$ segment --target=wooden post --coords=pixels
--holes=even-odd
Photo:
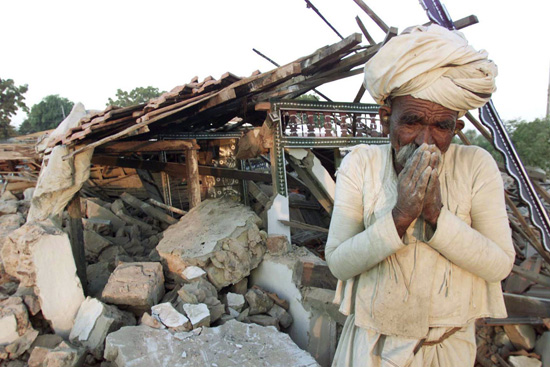
[[[187,149],[186,152],[187,183],[188,190],[189,204],[190,209],[191,209],[199,205],[201,201],[201,195],[198,166],[198,161],[197,150],[193,149]]]
[[[77,271],[77,275],[81,282],[84,294],[87,295],[87,286],[86,263],[82,219],[82,215],[79,191],[73,197],[67,206],[67,210],[69,215],[69,237]]]

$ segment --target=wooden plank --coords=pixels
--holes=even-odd
[[[197,149],[199,146],[190,141],[184,140],[161,140],[159,141],[128,141],[108,143],[97,149],[98,152],[112,153],[133,152],[149,152],[172,151],[184,151],[188,149]]]
[[[79,277],[85,297],[87,294],[87,283],[86,264],[84,240],[82,218],[83,218],[79,193],[77,192],[73,197],[67,206],[67,210],[69,217],[69,237],[72,251],[75,262],[78,277]]]
[[[384,33],[388,33],[389,29],[389,28],[383,20],[369,7],[361,0],[354,0],[354,1],[371,19],[381,28]]]
[[[246,183],[249,194],[251,194],[253,198],[254,198],[265,208],[268,204],[270,200],[270,199],[260,188],[257,184],[252,181],[247,181]]]
[[[120,198],[129,205],[137,209],[141,210],[148,215],[159,220],[164,223],[169,225],[177,223],[179,221],[174,218],[161,211],[142,201],[127,193],[123,193]]]
[[[504,293],[504,299],[509,318],[510,317],[533,317],[550,318],[550,300],[547,299]]]
[[[355,19],[359,27],[363,34],[367,39],[370,45],[375,45],[376,43],[367,30],[363,23],[359,17],[360,16],[356,16]]]
[[[328,265],[319,263],[307,262],[302,262],[301,271],[302,269],[301,284],[302,287],[313,287],[326,289],[335,290],[337,285],[337,280],[331,272]]]
[[[315,53],[314,53],[312,57],[307,58],[301,62],[301,69],[303,74],[310,74],[322,66],[326,66],[328,63],[336,61],[344,54],[348,53],[352,48],[361,43],[363,37],[358,33],[354,33],[343,40],[330,46],[326,47]]]
[[[187,151],[185,155],[187,170],[187,188],[188,192],[189,206],[191,209],[199,205],[201,201],[201,197],[200,182],[198,164],[197,150],[192,149]]]
[[[517,274],[527,279],[544,286],[550,288],[550,277],[545,276],[516,265],[514,265],[512,271],[512,272]],[[539,270],[540,268],[540,263],[539,265]]]
[[[168,210],[176,214],[183,215],[187,214],[187,212],[181,209],[165,204],[151,198],[150,197],[147,201],[148,204],[154,205],[161,208]]]
[[[478,323],[481,325],[493,326],[514,325],[521,324],[540,325],[544,325],[544,322],[542,318],[534,317],[509,317],[502,319],[484,318],[476,320],[476,324]]]
[[[300,222],[293,220],[288,221],[284,220],[280,220],[278,221],[290,227],[295,228],[314,231],[318,232],[327,233],[330,231],[326,228],[325,228]]]

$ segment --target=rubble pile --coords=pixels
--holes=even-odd
[[[29,208],[28,202],[6,194],[1,205],[9,209],[0,219],[0,223],[5,226],[2,256],[6,270],[2,272],[0,287],[0,359],[9,365],[50,366],[94,366],[111,362],[117,366],[160,366],[160,352],[168,350],[179,352],[166,355],[168,359],[183,359],[189,367],[202,365],[204,352],[212,363],[224,360],[230,355],[235,365],[256,366],[258,356],[264,365],[281,366],[293,365],[318,366],[314,358],[295,344],[283,331],[289,332],[293,323],[288,300],[251,283],[250,276],[266,257],[286,254],[292,246],[278,238],[270,239],[272,254],[268,254],[268,235],[261,229],[262,221],[252,210],[230,199],[207,200],[178,220],[157,208],[149,207],[145,213],[138,199],[125,195],[111,203],[94,198],[81,199],[83,236],[87,269],[87,287],[81,286],[73,258],[65,259],[65,253],[72,254],[68,235],[70,219],[65,211],[59,220],[23,223]],[[150,349],[152,337],[159,346],[156,353],[142,352]],[[216,343],[224,348],[208,349],[206,344]],[[61,284],[64,290],[60,291],[56,284]]]

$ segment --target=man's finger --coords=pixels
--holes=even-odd
[[[416,183],[420,178],[420,177],[424,172],[427,167],[429,167],[430,160],[431,156],[431,153],[427,151],[424,151],[421,156],[420,160],[412,174],[411,180]]]
[[[429,166],[427,166],[423,171],[418,180],[416,184],[415,191],[420,192],[426,192],[428,182],[430,178],[433,171],[433,169]]]
[[[434,192],[434,190],[438,190],[439,189],[439,185],[438,174],[436,170],[434,169],[433,169],[430,175],[429,181],[427,185],[427,189],[426,190],[428,194],[430,194]]]

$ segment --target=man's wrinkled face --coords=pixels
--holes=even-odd
[[[380,107],[380,116],[383,122],[384,131],[390,134],[390,141],[397,154],[401,148],[411,144],[416,148],[425,143],[430,145],[435,144],[443,154],[447,151],[451,143],[457,123],[458,112],[449,109],[433,102],[416,98],[409,96],[402,96],[393,98],[391,107],[386,106]],[[459,128],[463,128],[463,123],[459,121]],[[390,119],[384,122],[385,115]]]

